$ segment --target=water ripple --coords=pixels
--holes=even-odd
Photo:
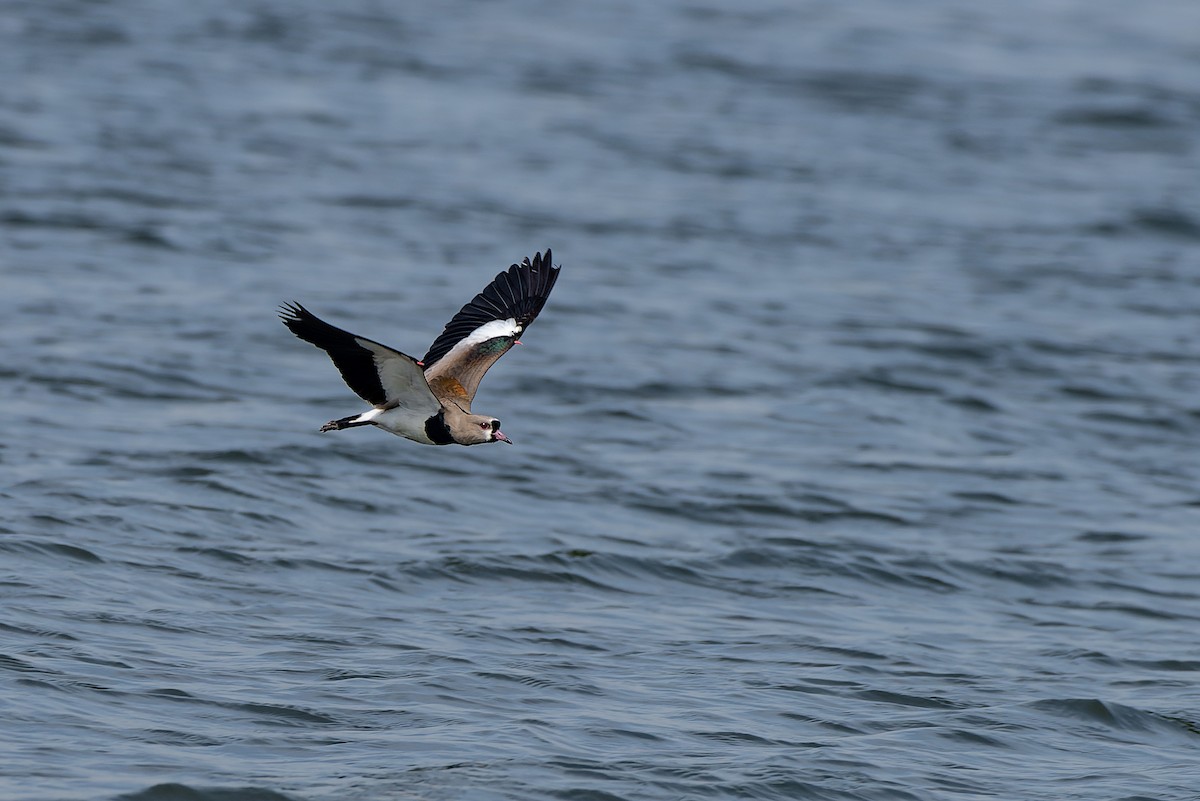
[[[1085,2],[782,4],[397,4],[198,0],[164,12],[141,0],[0,9],[0,70],[17,77],[0,97],[0,227],[4,235],[0,386],[6,413],[0,452],[0,703],[0,796],[44,801],[79,797],[179,801],[516,798],[1189,799],[1195,798],[1197,565],[1200,292],[1194,8],[1155,0],[1143,15]],[[505,420],[516,447],[424,448],[371,429],[319,434],[317,426],[362,407],[322,354],[287,334],[272,309],[296,297],[355,331],[416,353],[494,270],[550,245],[564,270],[544,314],[482,384],[475,406]]]

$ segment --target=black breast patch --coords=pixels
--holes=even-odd
[[[425,423],[425,430],[426,434],[433,443],[437,445],[446,445],[455,442],[445,422],[444,411],[439,411],[439,413],[428,418]]]

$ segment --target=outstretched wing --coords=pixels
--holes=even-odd
[[[318,318],[298,303],[281,305],[280,312],[281,321],[298,337],[326,351],[350,388],[364,400],[377,407],[404,407],[428,410],[431,416],[442,408],[429,387],[420,364],[411,357],[381,344],[358,336],[338,328]]]
[[[439,398],[456,402],[468,410],[484,373],[515,343],[522,332],[536,319],[555,283],[560,269],[552,266],[552,253],[548,248],[544,254],[537,253],[531,262],[528,257],[498,274],[492,282],[469,302],[449,321],[424,358],[426,380]]]

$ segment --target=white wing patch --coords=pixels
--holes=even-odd
[[[515,336],[523,330],[521,326],[517,324],[515,319],[511,318],[503,320],[494,320],[482,325],[458,343],[458,345],[474,345],[498,337]]]
[[[476,345],[500,337],[515,337],[520,334],[523,329],[513,318],[502,320],[492,320],[479,327],[458,342],[437,364],[452,364],[456,358]]]
[[[430,389],[421,366],[409,356],[367,339],[356,337],[355,342],[372,353],[374,363],[389,406],[398,406],[433,415],[441,409],[441,405]]]

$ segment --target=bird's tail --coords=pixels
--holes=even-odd
[[[319,431],[324,432],[366,425],[370,425],[370,421],[357,420],[362,415],[352,415],[347,417],[331,421],[323,425]]]

